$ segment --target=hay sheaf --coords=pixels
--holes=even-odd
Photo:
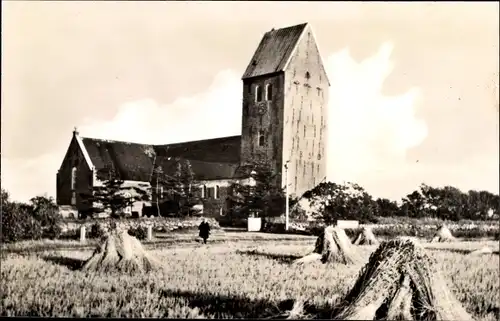
[[[307,255],[302,258],[295,261],[294,264],[301,264],[313,261],[319,260],[323,263],[333,262],[347,264],[355,263],[359,259],[354,250],[351,243],[344,230],[337,227],[329,226],[328,225],[317,239],[313,253]]]
[[[454,236],[453,236],[451,232],[447,227],[443,225],[438,229],[434,235],[434,236],[431,241],[431,243],[438,242],[451,242],[456,240]]]
[[[146,252],[138,239],[130,235],[125,231],[115,231],[107,235],[103,242],[96,249],[91,257],[83,264],[82,271],[99,272],[114,272],[114,271],[126,273],[147,272],[158,269],[160,264]]]
[[[369,262],[365,265],[351,291],[343,298],[341,307],[333,318],[337,320],[410,320],[421,321],[450,320],[473,320],[460,303],[452,294],[436,267],[435,261],[427,255],[424,249],[418,242],[407,239],[395,239],[382,243],[370,257]]]
[[[372,229],[368,227],[364,227],[360,233],[358,235],[353,244],[356,245],[378,245],[380,241],[378,241],[373,233]]]

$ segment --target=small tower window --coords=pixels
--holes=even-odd
[[[310,79],[310,73],[307,71],[305,75],[306,79]]]
[[[263,130],[261,130],[259,131],[258,142],[259,146],[264,146],[265,144],[265,134]]]
[[[257,102],[261,102],[263,97],[262,96],[262,90],[261,86],[257,85],[256,87],[255,96],[255,101]]]
[[[217,199],[219,198],[219,185],[216,185],[215,187],[214,194],[214,198]]]
[[[272,99],[273,91],[272,93],[273,88],[272,84],[267,84],[266,87],[266,99],[267,101],[271,101]]]
[[[73,167],[71,173],[71,190],[75,190],[76,188],[76,176],[77,168],[75,167]]]

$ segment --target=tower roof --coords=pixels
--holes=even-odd
[[[290,57],[298,43],[301,35],[307,26],[307,23],[297,25],[279,29],[273,29],[270,31],[265,33],[258,47],[244,73],[242,79],[246,79],[282,71],[285,69]]]

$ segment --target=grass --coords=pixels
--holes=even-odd
[[[352,285],[363,263],[353,266],[312,264],[294,267],[289,264],[292,260],[310,252],[314,247],[314,238],[303,237],[292,240],[280,240],[268,237],[257,240],[252,233],[241,233],[240,239],[235,236],[218,236],[224,243],[215,242],[209,245],[179,246],[173,248],[151,249],[152,253],[164,264],[164,270],[153,274],[132,277],[118,274],[105,275],[101,274],[87,275],[77,270],[82,261],[91,255],[91,251],[74,249],[66,251],[52,250],[24,255],[10,253],[2,261],[1,278],[2,306],[1,316],[132,317],[206,318],[263,318],[285,315],[296,300],[307,301],[307,313],[319,313],[324,317],[329,317],[328,313]],[[500,298],[499,271],[499,258],[498,254],[473,257],[465,255],[459,251],[480,248],[486,244],[498,252],[498,242],[462,242],[443,244],[424,244],[434,250],[429,252],[437,258],[448,284],[457,297],[476,320],[487,321],[499,319]],[[357,247],[366,261],[376,246]]]
[[[88,239],[83,243],[77,240],[55,240],[43,239],[41,240],[33,240],[2,244],[2,253],[28,253],[43,252],[49,250],[78,250],[93,249],[99,241],[95,239]],[[237,231],[227,232],[218,230],[211,233],[210,240],[213,243],[251,242],[265,240],[281,241],[300,240],[306,241],[315,239],[315,236],[288,235],[280,234],[256,233],[251,233],[247,232],[243,233]],[[145,247],[150,249],[158,247],[187,246],[191,246],[197,244],[198,236],[198,232],[194,231],[184,232],[166,233],[156,233],[155,238],[151,241],[140,241]]]

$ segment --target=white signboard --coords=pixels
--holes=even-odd
[[[261,230],[261,227],[262,223],[261,218],[257,217],[249,217],[248,220],[247,225],[248,223],[248,231],[251,232],[257,232]]]
[[[337,222],[336,226],[343,229],[355,229],[359,227],[359,221],[355,220],[337,220]]]

